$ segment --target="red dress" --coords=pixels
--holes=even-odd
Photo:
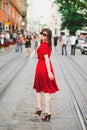
[[[54,80],[51,80],[49,79],[47,70],[44,57],[45,54],[48,54],[49,59],[50,58],[51,50],[53,50],[49,47],[48,42],[43,42],[43,44],[42,42],[40,46],[37,50],[38,58],[38,62],[36,67],[36,71],[35,75],[34,84],[33,88],[38,92],[50,93],[50,94],[54,93],[59,90],[59,89],[56,82],[55,77]],[[50,60],[50,64],[51,72],[54,74],[53,68]]]

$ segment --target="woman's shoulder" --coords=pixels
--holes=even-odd
[[[50,49],[50,47],[48,43],[49,42],[42,42],[41,44],[41,48],[46,49]]]

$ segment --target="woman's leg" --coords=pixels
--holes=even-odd
[[[63,56],[64,52],[64,45],[62,45],[62,53],[61,53]]]
[[[42,93],[36,93],[37,97],[37,108],[35,112],[33,113],[39,115],[40,117],[42,110],[41,106],[42,108]]]
[[[42,108],[42,93],[40,92],[35,94],[37,95],[37,107],[40,111]]]
[[[50,108],[51,102],[51,97],[49,93],[45,94],[45,113],[46,113],[50,114],[51,112]]]
[[[27,48],[27,56],[31,55],[30,54],[30,48]]]
[[[20,50],[22,54],[22,44],[20,44]]]
[[[49,121],[51,117],[50,104],[51,106],[50,101],[51,103],[51,98],[49,93],[45,94],[45,112],[42,117],[41,116],[42,121]]]

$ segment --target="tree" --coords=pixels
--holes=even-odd
[[[75,33],[78,29],[82,29],[87,23],[87,0],[55,0],[55,3],[58,4],[60,13],[62,13],[62,17],[63,15],[62,20],[61,29],[63,29],[67,28],[70,32],[71,34],[71,32]]]

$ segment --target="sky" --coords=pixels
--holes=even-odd
[[[51,1],[53,0],[31,0],[31,1],[33,5],[33,16],[36,18],[38,18],[42,16],[45,18],[43,19],[47,19],[49,17],[50,11]]]

